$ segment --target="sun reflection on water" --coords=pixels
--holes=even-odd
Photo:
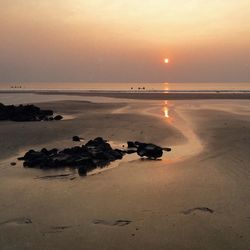
[[[169,114],[169,110],[167,105],[167,101],[165,101],[164,112],[164,114],[166,118],[170,118]]]
[[[168,122],[172,122],[173,120],[171,116],[170,115],[170,107],[169,109],[170,106],[168,101],[164,101],[164,104],[163,109],[164,115]]]
[[[169,92],[169,87],[168,83],[164,83],[164,92],[167,93]]]
[[[164,107],[164,114],[166,118],[169,118],[168,107]]]

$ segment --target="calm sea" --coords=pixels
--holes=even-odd
[[[229,92],[250,92],[250,83],[0,83],[0,90],[63,90],[69,90],[76,91],[74,90],[85,91],[136,91],[159,92],[212,92],[216,91]]]

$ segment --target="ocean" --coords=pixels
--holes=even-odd
[[[0,83],[0,90],[38,90],[42,90],[75,91],[77,90],[85,92],[88,91],[111,91],[118,92],[136,91],[153,92],[219,92],[250,92],[250,83],[246,82],[246,83],[198,83],[59,83],[55,83]]]

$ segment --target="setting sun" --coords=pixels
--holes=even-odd
[[[164,61],[165,64],[168,64],[169,63],[169,59],[167,58],[165,58]]]

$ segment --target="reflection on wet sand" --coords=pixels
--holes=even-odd
[[[170,114],[170,105],[169,101],[164,101],[164,105],[163,109],[164,115],[168,122],[171,123],[173,122],[173,118]]]
[[[189,121],[188,116],[187,116],[182,112],[183,110],[176,106],[176,102],[171,102],[166,100],[163,104],[163,109],[162,109],[165,121],[176,128],[177,130],[181,131],[185,131],[185,135],[183,132],[184,138],[185,136],[187,140],[186,143],[178,145],[172,145],[172,150],[171,154],[165,154],[163,158],[164,161],[170,163],[170,162],[174,162],[185,159],[196,154],[200,153],[202,149],[203,148],[200,140],[195,133],[194,133],[192,124]],[[185,103],[182,107],[183,107],[187,106],[186,105]],[[184,109],[185,112],[185,108]]]
[[[166,118],[170,118],[169,113],[168,103],[169,102],[165,101],[164,110],[164,114]]]

